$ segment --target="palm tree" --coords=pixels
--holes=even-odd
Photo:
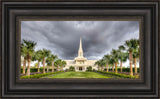
[[[96,65],[98,65],[98,71],[100,71],[100,61],[96,61],[95,64]]]
[[[137,74],[137,65],[136,67],[137,63],[137,58],[139,58],[139,48],[136,49],[138,50],[134,50],[133,53],[134,66],[135,70],[135,74]]]
[[[106,63],[104,59],[101,59],[100,61],[101,71],[103,71],[104,66]]]
[[[45,58],[49,56],[51,52],[48,50],[44,49],[41,51],[42,59],[43,69],[43,73],[45,73],[45,63],[46,59]]]
[[[65,67],[67,63],[65,62],[67,61],[62,61],[61,66],[61,71],[63,71],[63,67]]]
[[[135,50],[139,44],[139,40],[133,39],[126,41],[125,44],[126,45],[128,49],[127,50],[129,51],[129,55],[130,67],[130,75],[133,76],[132,66],[133,54],[132,55],[133,51],[134,50]]]
[[[47,73],[49,70],[49,66],[53,65],[52,64],[52,58],[51,57],[47,57],[46,59],[47,67]]]
[[[51,56],[52,68],[52,72],[54,72],[54,62],[58,57],[55,55],[51,55],[50,58]]]
[[[120,59],[120,70],[122,73],[122,63],[127,61],[128,55],[128,53],[120,52],[119,61]]]
[[[121,52],[125,50],[125,47],[122,45],[119,46],[120,58],[119,56],[120,62],[120,70],[122,73],[122,66],[123,58],[125,58],[125,56],[123,52]]]
[[[98,61],[97,60],[94,64],[95,66],[98,65]]]
[[[57,65],[57,71],[59,71],[59,67],[61,66],[62,61],[63,60],[60,59],[56,60],[54,64],[55,64],[56,67]]]
[[[24,42],[22,42],[21,45],[21,55],[23,58],[23,74],[25,74],[26,64],[27,56],[26,58],[27,54],[27,48],[24,44]]]
[[[38,72],[40,72],[40,67],[39,69],[40,63],[42,60],[42,53],[41,55],[42,51],[43,50],[38,50],[38,52],[37,50],[32,58],[32,61],[36,61],[37,59],[38,63]]]
[[[108,54],[103,57],[103,58],[106,62],[106,72],[108,72],[109,68],[109,64],[108,63],[111,57],[112,56]]]
[[[113,56],[111,56],[109,62],[108,61],[109,65],[113,66],[112,67],[112,71],[114,72],[114,61]]]
[[[31,59],[34,54],[35,50],[34,52],[34,49],[37,43],[33,42],[35,41],[30,41],[24,40],[23,39],[24,45],[26,48],[26,54],[27,52],[26,57],[28,62],[27,75],[30,75],[30,65]]]
[[[111,52],[113,56],[113,58],[115,65],[115,73],[117,73],[117,67],[119,56],[119,50],[112,49],[112,52]]]

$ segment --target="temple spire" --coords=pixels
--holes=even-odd
[[[82,45],[81,36],[80,38],[80,42],[79,46],[78,57],[83,57],[83,52]]]

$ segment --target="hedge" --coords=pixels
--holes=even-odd
[[[130,68],[122,68],[122,72],[130,72]],[[120,72],[120,68],[117,68],[117,71]],[[137,68],[137,72],[139,73],[139,68]],[[135,69],[133,67],[133,72],[135,72]],[[112,71],[112,68],[110,68],[109,71]],[[106,69],[103,70],[106,71]],[[115,72],[115,69],[114,70]]]
[[[133,76],[122,74],[111,72],[99,71],[97,71],[97,72],[105,74],[107,74],[120,77],[127,78],[138,78],[138,76]]]
[[[32,73],[33,72],[38,72],[38,68],[30,68],[30,72]],[[122,71],[125,72],[130,72],[130,68],[123,68]],[[40,68],[40,72],[43,72],[43,68]],[[23,73],[23,69],[21,67],[21,73]],[[116,69],[119,71],[117,72],[120,72],[120,68]],[[139,68],[137,68],[137,72],[139,73]],[[112,71],[112,68],[110,68],[109,71]],[[135,71],[134,67],[133,69],[133,73]],[[49,69],[49,71],[52,71],[52,69]],[[27,67],[25,71],[27,72]],[[46,67],[45,70],[46,71],[47,71]],[[56,69],[53,70],[56,71]],[[106,69],[103,70],[106,71]],[[70,71],[69,69],[68,71]]]
[[[38,72],[38,68],[30,68],[30,72],[32,73],[33,72]],[[40,68],[40,72],[43,72],[43,68]],[[23,69],[21,67],[21,73],[23,73]],[[26,67],[25,72],[27,72],[27,68]],[[49,69],[49,71],[52,71],[52,69]],[[45,70],[46,71],[47,71],[46,67]],[[56,69],[53,70],[56,71]]]
[[[50,75],[60,73],[64,71],[56,71],[58,72],[53,72],[40,74],[36,74],[28,76],[21,76],[22,79],[27,78],[41,78],[41,77]]]

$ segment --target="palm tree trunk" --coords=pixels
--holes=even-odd
[[[112,65],[112,70],[114,73],[114,65]]]
[[[117,73],[117,61],[115,64],[115,73]]]
[[[132,52],[130,50],[129,54],[130,64],[130,76],[133,76],[132,63]]]
[[[49,68],[48,64],[47,67],[47,73],[49,69]]]
[[[54,62],[52,62],[52,72],[54,72]]]
[[[57,67],[57,71],[59,71],[59,64]]]
[[[61,72],[63,69],[61,65],[61,67]]]
[[[107,63],[106,65],[106,73],[107,71]]]
[[[107,61],[106,68],[106,72],[108,72],[109,68],[108,63]]]
[[[28,58],[28,63],[27,74],[29,77],[30,73],[30,60],[32,59]]]
[[[98,66],[98,71],[100,71],[100,66]]]
[[[39,65],[39,64],[40,63],[38,59],[38,72],[40,72]]]
[[[23,74],[25,74],[26,64],[26,59],[24,59],[23,66]]]
[[[135,74],[137,74],[137,65],[136,67],[137,63],[136,58],[134,58],[134,64]]]
[[[43,73],[45,73],[45,58],[43,58]]]
[[[122,73],[122,60],[120,64],[121,71]]]
[[[102,72],[104,70],[104,66],[102,66]]]

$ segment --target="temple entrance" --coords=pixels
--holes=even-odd
[[[82,71],[82,67],[79,67],[79,71]]]

